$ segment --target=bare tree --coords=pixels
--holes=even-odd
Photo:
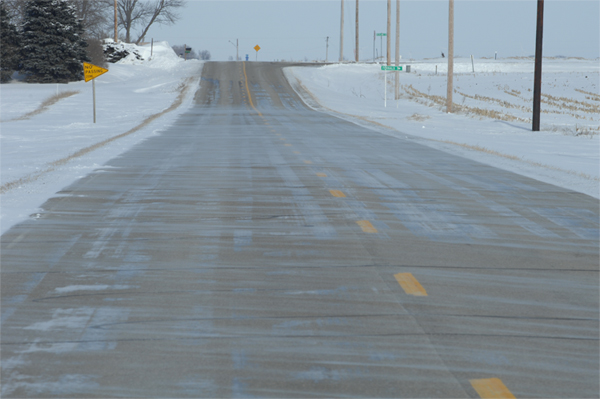
[[[132,33],[133,29],[139,26],[141,30],[135,42],[137,45],[144,39],[150,28],[153,24],[172,24],[179,19],[178,9],[185,5],[185,0],[149,0],[145,1],[139,0],[118,0],[117,4],[119,25],[125,30],[125,42],[132,42]]]
[[[96,38],[101,39],[106,27],[110,20],[109,15],[110,8],[106,0],[68,0],[72,3],[76,10],[77,15],[82,21],[85,31],[85,36],[88,38]]]
[[[211,59],[211,55],[209,51],[207,50],[202,50],[199,54],[201,60],[209,60]]]
[[[125,41],[129,43],[131,40],[131,31],[134,26],[142,22],[146,18],[147,12],[146,2],[145,4],[139,0],[118,0],[117,4],[118,14],[118,23],[125,31]]]
[[[143,41],[149,29],[153,23],[170,25],[175,23],[179,19],[179,15],[177,13],[178,9],[185,5],[185,0],[156,0],[147,4],[147,10],[146,17],[142,23],[143,29],[139,35],[136,44],[138,44]]]

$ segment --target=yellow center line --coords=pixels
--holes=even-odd
[[[304,163],[308,164],[312,164],[312,161],[308,160],[304,160]]]
[[[428,296],[426,291],[414,276],[410,273],[399,273],[394,275],[397,281],[404,290],[406,294],[417,296]]]
[[[482,399],[498,399],[502,398],[511,399],[515,399],[515,397],[510,391],[503,383],[500,379],[496,378],[491,378],[487,379],[474,379],[469,381],[473,387],[477,392]]]
[[[257,110],[252,101],[252,97],[249,90],[248,83],[247,75],[246,73],[245,62],[242,63],[243,67],[243,71],[245,83],[246,90],[248,95],[248,99],[252,108],[262,117],[262,114]]]
[[[361,220],[356,222],[361,228],[365,233],[378,233],[378,230],[372,225],[370,221],[365,220]]]
[[[286,146],[290,147],[293,145],[291,144],[287,143],[283,145]]]
[[[316,173],[317,176],[322,177],[326,177],[328,176],[324,173]]]
[[[342,191],[338,190],[329,190],[332,196],[340,198],[345,198],[346,196]]]

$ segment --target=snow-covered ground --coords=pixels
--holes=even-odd
[[[600,126],[599,60],[574,59],[544,59],[543,70],[541,132],[531,132],[534,62],[530,59],[474,60],[475,73],[470,59],[456,59],[453,101],[457,112],[448,115],[445,104],[447,61],[442,59],[410,62],[411,73],[399,72],[400,100],[394,100],[394,72],[387,72],[387,108],[384,96],[384,73],[378,64],[337,64],[314,68],[295,67],[285,69],[289,80],[312,107],[371,127],[376,126],[378,131],[389,135],[410,138],[430,146],[599,198]]]
[[[333,65],[316,68],[286,68],[288,78],[315,108],[377,129],[373,133],[412,138],[426,144],[599,198],[599,60],[545,60],[543,94],[547,95],[542,110],[542,132],[531,132],[531,106],[533,71],[533,60],[480,60],[475,63],[476,74],[472,73],[470,60],[457,60],[454,101],[461,109],[455,114],[446,114],[442,105],[446,90],[445,60],[431,60],[411,63],[412,73],[400,73],[402,99],[393,101],[393,73],[388,74],[388,102],[384,109],[383,73],[377,65]],[[92,83],[79,82],[62,85],[12,83],[0,85],[0,234],[26,218],[35,218],[40,206],[64,187],[145,139],[165,129],[192,104],[193,95],[199,83],[202,63],[198,61],[183,61],[165,43],[155,43],[151,60],[149,45],[139,48],[143,62],[132,57],[110,65],[109,72],[96,79],[97,122],[93,124],[92,103]],[[55,103],[42,107],[45,101],[59,98]]]
[[[132,56],[110,65],[108,72],[96,78],[96,124],[93,123],[93,103],[92,82],[77,82],[66,84],[28,84],[17,82],[0,85],[0,232],[3,233],[13,225],[35,215],[41,204],[64,187],[145,139],[161,131],[190,106],[200,80],[202,61],[184,61],[177,56],[166,42],[156,43],[151,51],[150,45],[136,48],[144,59],[138,60]],[[137,129],[145,121],[150,122]],[[51,103],[44,108],[43,102]]]

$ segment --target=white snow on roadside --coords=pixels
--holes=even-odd
[[[27,84],[19,82],[0,85],[0,187],[13,182],[20,182],[0,194],[0,233],[4,233],[13,225],[28,218],[38,218],[39,207],[49,198],[66,186],[96,169],[141,141],[161,132],[191,106],[194,94],[198,87],[203,63],[195,60],[184,61],[175,54],[167,42],[160,42],[150,46],[137,46],[137,50],[144,57],[143,61],[130,57],[109,65],[108,72],[96,78],[96,124],[93,123],[93,105],[92,82],[74,82],[67,84]],[[166,114],[139,130],[59,166],[53,166],[54,162],[66,158],[80,150],[126,132],[138,125],[147,118],[168,108],[180,94],[187,80],[190,87],[181,106]],[[40,113],[25,119],[18,119],[35,110],[47,99],[58,94],[72,91],[76,94],[63,98]]]
[[[123,285],[72,285],[70,286],[55,288],[55,291],[62,294],[80,291],[98,291],[111,289],[112,290],[118,290],[127,289],[131,286]]]
[[[475,64],[475,74],[470,60],[456,59],[453,102],[464,109],[452,114],[446,113],[444,103],[446,95],[446,61],[439,59],[411,63],[411,73],[400,72],[400,100],[394,101],[394,72],[387,72],[387,107],[384,107],[384,73],[378,64],[337,64],[314,68],[298,67],[286,68],[286,75],[311,107],[372,128],[381,133],[415,140],[423,144],[536,179],[599,198],[600,158],[600,125],[599,60],[563,59],[544,60],[542,98],[541,132],[531,132],[531,110],[534,66],[532,59],[478,60]],[[484,116],[483,112],[496,112],[491,116]]]

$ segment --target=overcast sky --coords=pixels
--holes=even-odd
[[[167,41],[171,44],[186,44],[196,50],[210,50],[213,60],[226,60],[231,56],[235,57],[235,47],[230,43],[239,39],[239,51],[241,58],[248,54],[252,61],[257,56],[253,46],[259,44],[258,61],[326,59],[326,38],[329,37],[329,60],[339,59],[341,0],[284,0],[270,1],[188,0],[181,13],[181,19],[173,26],[153,26],[146,38]],[[499,57],[534,55],[537,6],[537,0],[455,0],[455,56],[493,57],[496,50]],[[598,59],[600,50],[600,2],[596,0],[546,0],[544,18],[544,56],[574,56]],[[401,0],[401,24],[400,53],[403,59],[435,58],[447,52],[448,17],[448,0]],[[373,58],[373,33],[386,31],[387,0],[359,0],[359,54],[361,60]],[[345,0],[344,57],[354,60],[355,38],[355,0]],[[392,0],[392,34],[395,35],[395,0]],[[380,50],[380,37],[375,40],[376,52]],[[385,39],[382,49],[385,56]]]

